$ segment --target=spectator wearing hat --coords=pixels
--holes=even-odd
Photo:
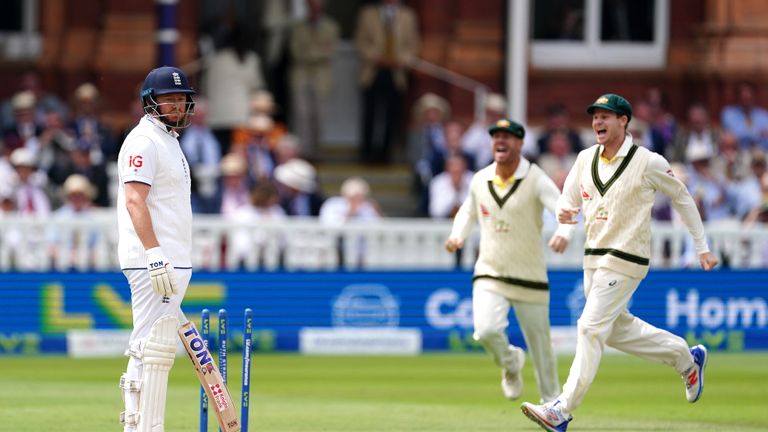
[[[750,82],[744,81],[737,84],[736,88],[737,96],[736,103],[724,107],[721,112],[721,126],[723,130],[735,134],[738,138],[742,148],[749,149],[754,146],[758,146],[765,150],[768,150],[768,110],[756,104],[756,86]]]
[[[82,270],[93,268],[96,256],[95,247],[99,240],[101,235],[97,229],[84,229],[62,230],[58,228],[53,228],[48,231],[49,255],[56,267],[65,270],[76,268]],[[96,192],[89,180],[81,174],[71,174],[62,185],[62,191],[64,198],[64,204],[53,212],[53,219],[61,221],[70,221],[74,219],[88,220],[93,211],[93,202]],[[84,244],[87,249],[86,260],[81,259],[79,254]]]
[[[325,13],[324,0],[307,0],[308,15],[306,19],[293,25],[290,35],[290,52],[291,56],[290,79],[292,118],[292,126],[305,149],[305,156],[311,159],[317,159],[323,134],[322,125],[323,121],[322,114],[333,81],[332,66],[340,31],[337,22]]]
[[[203,98],[196,98],[195,103],[195,114],[192,118],[191,125],[183,130],[179,140],[183,152],[190,166],[192,178],[191,193],[193,213],[218,213],[217,200],[218,191],[219,167],[221,159],[221,146],[207,123],[207,101]]]
[[[404,93],[407,89],[407,67],[418,55],[420,40],[417,17],[412,8],[402,4],[400,0],[381,0],[376,4],[366,5],[361,10],[357,18],[354,39],[357,50],[361,58],[360,77],[359,81],[362,91],[361,157],[364,162],[375,163],[389,163],[392,155],[393,143],[400,138],[402,131],[401,116]]]
[[[350,177],[343,182],[340,189],[340,195],[328,198],[321,207],[319,214],[320,221],[326,224],[338,226],[344,225],[347,222],[355,220],[375,220],[381,218],[381,212],[377,203],[370,198],[370,187],[367,181],[360,177]]]
[[[83,143],[88,143],[90,157],[94,165],[100,165],[110,161],[116,161],[118,151],[111,128],[104,123],[100,118],[102,102],[99,91],[94,84],[87,82],[77,87],[73,95],[72,110],[73,114],[70,129],[74,131],[76,138]]]
[[[340,189],[340,195],[328,198],[321,207],[319,214],[319,222],[332,226],[342,226],[348,223],[377,221],[383,216],[378,205],[370,196],[370,187],[367,181],[360,177],[350,177],[343,182]],[[363,266],[365,259],[365,239],[361,236],[348,236],[339,242],[337,250],[339,255],[339,262],[359,268]],[[352,255],[349,260],[345,259],[347,252]]]
[[[448,102],[443,98],[433,93],[425,93],[414,104],[414,116],[415,125],[410,132],[409,145],[409,158],[418,179],[419,193],[422,198],[422,214],[427,214],[427,207],[429,183],[433,177],[443,171],[448,150],[444,126],[450,115],[450,108]]]
[[[272,179],[276,163],[270,136],[274,126],[273,118],[265,114],[255,114],[249,118],[249,136],[247,141],[242,145],[238,145],[233,148],[245,156],[248,167],[248,173],[251,183],[256,183]]]
[[[44,189],[47,179],[44,174],[37,170],[37,161],[35,155],[28,149],[22,147],[14,150],[9,159],[16,172],[18,182],[15,188],[16,200],[16,204],[19,214],[26,216],[41,217],[49,216],[51,210],[50,200]]]
[[[318,216],[324,199],[318,189],[316,170],[310,163],[302,159],[294,158],[276,167],[274,173],[280,195],[280,203],[288,216]]]
[[[486,99],[485,104],[485,120],[476,119],[472,124],[464,133],[461,139],[461,145],[464,151],[474,156],[475,168],[487,166],[493,159],[492,151],[488,143],[487,131],[489,127],[499,120],[506,116],[507,104],[506,98],[502,95],[497,93],[490,93]]]
[[[478,223],[480,228],[480,250],[474,270],[472,303],[475,339],[482,345],[501,369],[503,396],[511,400],[519,398],[523,390],[522,376],[526,355],[522,348],[511,345],[506,332],[510,308],[514,310],[535,366],[538,388],[542,400],[548,401],[554,399],[560,388],[557,372],[557,364],[550,337],[548,279],[541,240],[544,208],[554,213],[559,191],[552,180],[536,165],[531,163],[521,155],[525,130],[522,125],[509,119],[499,119],[488,130],[494,162],[476,172],[472,178],[468,194],[454,218],[452,230],[445,244],[447,251],[453,253],[462,248],[473,227]],[[563,225],[550,240],[549,245],[556,252],[563,252],[569,241],[570,229]]]
[[[8,155],[17,148],[25,147],[29,149],[33,152],[37,152],[39,149],[38,137],[41,132],[41,127],[36,118],[36,95],[31,91],[28,90],[16,93],[11,100],[13,112],[13,123],[3,131],[4,152]]]
[[[240,153],[229,153],[223,157],[220,163],[221,177],[221,201],[219,213],[225,217],[229,217],[236,213],[238,209],[249,203],[249,191],[251,183],[248,178],[248,169],[246,160]]]

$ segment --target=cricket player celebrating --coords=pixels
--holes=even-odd
[[[146,77],[141,92],[145,115],[125,139],[118,157],[119,180],[117,208],[119,236],[118,251],[120,266],[130,285],[133,320],[133,329],[126,354],[129,358],[127,368],[120,381],[126,409],[119,415],[125,431],[163,431],[167,377],[175,358],[178,323],[187,321],[179,308],[191,277],[191,239],[192,217],[190,197],[190,169],[179,145],[177,129],[188,126],[194,111],[193,91],[181,69],[166,66],[152,70]]]
[[[560,392],[555,358],[550,337],[549,308],[549,289],[542,243],[543,208],[547,209],[554,214],[559,193],[557,186],[539,167],[520,156],[525,131],[522,125],[507,119],[500,119],[489,128],[494,162],[477,172],[472,178],[469,194],[456,214],[451,234],[444,245],[450,253],[460,249],[475,223],[479,223],[481,236],[479,256],[475,265],[473,281],[473,304],[474,338],[481,343],[502,371],[501,385],[504,396],[511,400],[519,398],[523,388],[522,371],[525,361],[525,353],[521,348],[510,345],[506,332],[510,307],[514,308],[515,313],[535,365],[535,374],[542,402],[553,400]],[[558,253],[564,251],[568,244],[572,227],[562,224],[549,242],[549,246]]]
[[[602,354],[606,345],[636,356],[671,366],[681,375],[686,386],[686,397],[689,402],[696,402],[702,394],[708,351],[700,345],[689,349],[684,339],[649,324],[631,314],[628,309],[629,300],[650,268],[651,212],[657,190],[668,196],[693,237],[702,269],[709,271],[717,265],[717,260],[708,248],[701,219],[694,201],[683,183],[673,176],[669,163],[661,156],[635,144],[626,127],[632,117],[632,105],[624,98],[615,94],[604,94],[588,107],[597,144],[581,152],[566,179],[563,192],[558,202],[557,216],[560,223],[575,224],[574,216],[581,211],[585,225],[586,241],[583,265],[586,303],[577,324],[577,345],[575,357],[562,393],[553,401],[542,405],[523,403],[522,412],[547,431],[566,431],[574,410],[579,407],[597,372]]]

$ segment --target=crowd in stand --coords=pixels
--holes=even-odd
[[[768,147],[768,110],[755,104],[755,86],[748,82],[738,84],[738,101],[714,115],[701,103],[693,102],[688,106],[686,119],[677,119],[665,108],[663,93],[652,87],[644,97],[634,100],[635,115],[628,126],[635,142],[665,156],[671,162],[674,174],[685,182],[696,201],[705,222],[710,223],[751,224],[768,220],[768,174],[766,170],[766,151]],[[410,144],[414,156],[413,163],[426,198],[422,207],[431,217],[451,217],[466,195],[469,173],[490,163],[487,126],[502,116],[506,109],[502,95],[492,95],[487,102],[486,124],[472,124],[464,131],[462,124],[451,119],[449,106],[443,98],[433,94],[425,94],[418,100],[419,125],[413,129]],[[523,151],[526,158],[536,163],[561,187],[577,153],[593,144],[592,130],[577,130],[571,124],[569,113],[561,104],[554,104],[549,109],[546,124],[527,138]],[[661,201],[655,205],[654,216],[656,220],[677,222],[669,204]]]
[[[291,216],[319,216],[322,221],[337,225],[351,219],[371,219],[383,215],[363,178],[344,185],[336,197],[326,200],[319,184],[315,167],[321,133],[318,115],[332,80],[331,63],[339,35],[338,25],[323,12],[322,1],[308,0],[306,17],[289,27],[287,48],[290,58],[291,113],[276,114],[282,110],[262,73],[260,57],[246,46],[244,33],[232,27],[211,56],[205,58],[192,126],[181,131],[180,143],[193,172],[193,210],[200,214],[217,214],[240,221]],[[102,103],[99,89],[93,83],[83,83],[70,95],[53,95],[43,89],[35,72],[21,76],[19,91],[0,106],[2,128],[0,162],[0,212],[39,216],[114,205],[112,172],[121,141],[120,132],[112,130],[100,117]],[[768,177],[765,152],[768,148],[768,111],[755,104],[755,85],[745,82],[738,86],[738,102],[712,114],[705,105],[691,101],[686,118],[676,118],[666,108],[664,94],[655,88],[633,101],[635,115],[628,126],[636,142],[664,155],[673,165],[673,172],[687,183],[705,221],[749,224],[768,221]],[[507,115],[506,97],[492,93],[487,99],[484,120],[468,123],[452,117],[450,104],[442,96],[427,92],[408,109],[413,119],[407,131],[406,155],[416,178],[421,217],[451,218],[465,198],[472,173],[492,162],[488,125]],[[411,10],[395,1],[383,1],[362,11],[355,37],[361,59],[372,64],[361,81],[363,97],[371,97],[386,82],[402,94],[401,68],[419,42],[416,28],[405,42],[387,41],[388,27],[410,27]],[[546,124],[527,133],[524,154],[561,186],[578,152],[592,144],[592,131],[574,129],[568,110],[559,103],[548,108]],[[364,124],[364,137],[373,141],[360,146],[362,162],[386,163],[391,155],[376,153],[384,150]],[[653,214],[657,220],[676,221],[668,203],[658,202]],[[367,43],[383,38],[386,58],[375,59]],[[136,121],[142,114],[137,98],[131,109]],[[381,25],[382,37],[370,32]],[[384,18],[377,25],[376,12]]]

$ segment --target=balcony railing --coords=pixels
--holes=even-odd
[[[239,270],[410,270],[471,269],[475,261],[479,238],[476,229],[459,258],[445,251],[443,245],[451,227],[451,222],[422,219],[390,218],[373,223],[349,223],[342,226],[327,226],[312,218],[293,218],[280,222],[235,223],[221,218],[197,216],[193,228],[193,265],[196,270],[224,271]],[[119,269],[117,258],[117,229],[114,211],[107,211],[79,219],[66,220],[7,217],[0,220],[0,271],[115,271]],[[728,224],[707,227],[710,248],[731,268],[762,268],[768,266],[768,228],[762,225],[748,228]],[[653,227],[652,248],[652,269],[698,268],[698,263],[685,228],[657,222]],[[571,244],[565,254],[559,255],[547,250],[546,259],[549,267],[555,269],[581,269],[584,238],[582,230],[577,229]],[[545,230],[542,242],[550,235],[551,230]]]

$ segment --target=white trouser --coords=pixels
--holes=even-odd
[[[159,318],[165,315],[177,316],[179,323],[185,323],[187,319],[182,312],[180,306],[188,286],[192,273],[191,269],[175,269],[178,286],[178,294],[171,296],[164,304],[163,297],[155,293],[152,287],[148,270],[127,270],[123,272],[129,283],[131,291],[131,303],[133,318],[133,330],[130,337],[128,349],[126,353],[129,357],[125,377],[130,380],[142,381],[142,363],[139,357],[153,325]],[[139,410],[137,393],[125,392],[125,406],[126,412],[134,412]]]
[[[642,358],[672,366],[680,375],[694,365],[687,342],[680,337],[655,327],[632,315],[626,307],[641,281],[611,270],[600,268],[584,270],[585,306],[577,325],[577,344],[576,353],[562,395],[558,397],[565,412],[570,413],[580,405],[597,372],[605,345]]]
[[[546,402],[554,399],[560,391],[556,358],[553,351],[550,334],[549,309],[547,304],[540,304],[512,301],[498,294],[476,286],[473,291],[474,339],[481,343],[498,366],[513,371],[518,370],[517,359],[512,353],[506,331],[508,324],[508,314],[512,305],[535,367],[534,372],[542,401]]]

